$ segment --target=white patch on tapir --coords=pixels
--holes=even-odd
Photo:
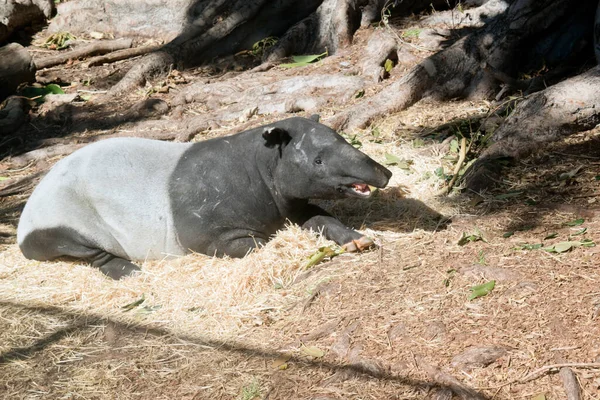
[[[302,144],[306,135],[306,133],[303,133],[302,137],[301,138],[295,146],[296,150],[300,150]]]
[[[165,254],[184,255],[187,249],[182,248],[176,237],[168,191],[169,179],[182,155],[192,144],[186,143],[170,143],[134,138],[118,138],[98,142],[87,146],[57,163],[33,192],[23,211],[17,234],[19,245],[31,231],[60,227],[72,229],[88,240],[95,242],[98,248],[110,249],[114,255],[128,259],[163,258]],[[130,231],[131,227],[136,227],[135,232]],[[123,248],[124,254],[116,250]]]

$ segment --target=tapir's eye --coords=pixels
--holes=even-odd
[[[323,162],[322,162],[321,158],[316,158],[314,162],[316,163],[314,164],[321,165],[322,165]]]

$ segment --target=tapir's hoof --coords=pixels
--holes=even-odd
[[[370,248],[375,245],[374,240],[366,236],[362,236],[361,238],[352,241],[343,245],[342,248],[347,252],[357,252],[366,250]]]
[[[115,280],[118,280],[125,277],[130,276],[140,271],[141,271],[140,267],[126,260],[119,258],[114,258],[99,268],[102,273],[111,278]]]

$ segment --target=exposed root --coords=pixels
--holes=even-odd
[[[127,73],[120,81],[109,90],[108,95],[111,96],[115,96],[135,89],[144,85],[147,79],[167,72],[174,65],[174,58],[168,53],[164,51],[158,51],[145,56],[133,67]]]
[[[274,113],[299,112],[299,111],[314,112],[334,99],[338,102],[345,102],[353,98],[356,92],[364,87],[365,82],[362,77],[352,76],[326,75],[297,76],[284,80],[279,80],[275,77],[261,76],[254,76],[250,78],[244,74],[227,81],[192,85],[175,100],[175,104],[180,104],[196,102],[205,104],[210,113],[210,117],[216,120],[227,121],[238,119],[247,119],[249,111],[258,115]]]
[[[86,46],[82,46],[71,51],[61,53],[54,56],[42,58],[34,61],[38,69],[42,69],[51,67],[65,63],[70,60],[74,60],[85,57],[95,55],[113,52],[119,50],[130,48],[132,44],[132,39],[122,38],[120,39],[103,41],[99,41]]]
[[[25,99],[18,97],[12,97],[7,100],[4,108],[0,110],[0,131],[4,136],[12,133],[19,129],[27,119],[27,114],[25,110],[26,104]]]
[[[484,400],[487,398],[473,389],[461,383],[457,379],[434,366],[429,364],[422,360],[418,362],[419,367],[425,371],[434,382],[443,387],[447,387],[459,397],[465,400]]]
[[[118,61],[135,57],[143,55],[159,50],[161,46],[147,46],[143,47],[139,47],[117,51],[106,55],[95,57],[87,61],[86,66],[88,67],[95,66]]]
[[[26,176],[14,182],[7,183],[2,187],[0,187],[0,197],[4,197],[11,196],[27,192],[33,189],[41,179],[45,173],[45,171],[39,171],[32,174]]]
[[[513,112],[495,132],[493,136],[494,144],[489,147],[465,174],[463,178],[470,189],[479,191],[489,185],[489,169],[494,160],[507,157],[514,158],[520,158],[530,154],[533,150],[550,141],[554,141],[563,136],[595,127],[600,121],[600,94],[597,89],[600,84],[600,66],[596,66],[584,73],[531,95],[519,104]]]

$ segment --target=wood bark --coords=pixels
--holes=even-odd
[[[600,123],[600,69],[599,65],[581,74],[554,85],[542,91],[530,95],[517,105],[512,113],[494,133],[492,137],[494,143],[484,151],[478,160],[464,175],[464,180],[469,188],[476,191],[486,188],[491,182],[488,176],[496,174],[498,170],[493,165],[496,160],[506,158],[522,158],[547,143],[573,133],[591,129]]]
[[[35,81],[35,66],[30,55],[24,47],[16,43],[12,43],[0,48],[0,102],[15,92],[20,83],[31,82]]]
[[[553,31],[572,34],[572,48],[587,35],[586,29],[592,29],[593,23],[582,24],[580,28],[568,31],[569,24],[563,24],[564,21],[579,21],[595,9],[597,2],[593,0],[583,1],[577,8],[573,8],[567,0],[516,0],[509,5],[501,0],[491,0],[482,5],[490,12],[484,13],[476,12],[477,16],[486,14],[487,22],[481,29],[462,38],[446,49],[430,56],[403,77],[374,96],[369,98],[331,119],[330,123],[339,129],[350,128],[364,128],[379,116],[403,110],[425,97],[431,97],[439,99],[460,98],[488,98],[494,95],[498,85],[495,77],[485,71],[486,64],[512,77],[530,58],[521,56],[516,63],[515,58],[519,56],[521,48],[530,46],[535,48],[530,53],[538,60],[544,57],[535,51],[544,52],[556,63],[560,63],[571,49],[567,46],[559,46],[559,35],[555,35]],[[551,35],[550,42],[557,46],[544,49],[536,41],[541,37],[546,38],[546,33]]]

